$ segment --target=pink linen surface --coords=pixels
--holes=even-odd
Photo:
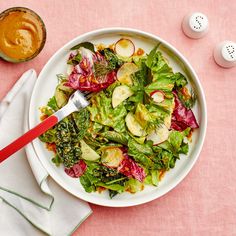
[[[217,235],[221,236],[236,235],[236,144],[236,67],[231,69],[223,69],[216,65],[212,56],[214,46],[221,41],[227,39],[236,41],[236,0],[195,0],[191,1],[185,0],[109,0],[89,0],[85,1],[71,0],[66,1],[58,0],[37,1],[29,0],[10,0],[6,1],[0,0],[0,12],[12,6],[24,6],[35,10],[44,20],[47,30],[47,41],[45,47],[38,57],[29,62],[14,65],[0,60],[0,100],[6,94],[22,73],[30,68],[35,68],[38,73],[47,61],[60,47],[73,38],[85,32],[100,28],[117,26],[137,28],[158,35],[172,44],[189,60],[198,74],[206,95],[208,110],[208,127],[207,134],[203,149],[195,166],[185,179],[173,190],[164,196],[147,204],[128,208],[110,208],[98,206],[91,204],[94,212],[92,216],[82,224],[74,234],[74,236],[80,235],[84,236],[99,235],[105,236],[162,235],[174,235],[178,236],[187,235]],[[201,11],[209,17],[210,25],[210,31],[204,38],[197,40],[188,39],[181,31],[181,22],[184,15],[193,11]]]

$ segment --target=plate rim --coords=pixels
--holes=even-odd
[[[154,200],[162,196],[170,191],[176,187],[188,174],[198,159],[203,146],[206,134],[207,126],[207,109],[205,95],[200,81],[194,69],[191,65],[189,61],[185,58],[183,54],[179,52],[176,48],[165,40],[153,34],[140,30],[131,28],[121,27],[110,27],[108,28],[104,28],[98,29],[79,35],[68,42],[58,49],[50,58],[44,65],[38,76],[38,78],[35,84],[31,95],[29,108],[28,119],[29,127],[33,129],[33,120],[31,119],[33,98],[37,90],[36,90],[38,82],[46,69],[57,56],[64,49],[74,42],[87,37],[94,37],[102,34],[115,33],[123,33],[121,34],[130,33],[135,34],[156,40],[160,42],[177,55],[184,63],[188,69],[191,73],[195,84],[200,94],[199,98],[202,106],[201,109],[202,110],[201,117],[201,131],[199,135],[199,139],[194,148],[195,150],[191,157],[193,160],[184,168],[179,177],[169,184],[168,187],[161,192],[157,192],[157,194],[152,194],[148,197],[135,199],[130,202],[130,200],[126,201],[122,200],[112,201],[108,199],[104,199],[90,200],[74,192],[69,186],[65,186],[61,183],[60,179],[49,171],[37,153],[35,146],[35,141],[32,142],[35,152],[40,162],[45,169],[55,182],[68,192],[82,200],[98,205],[112,207],[126,207],[138,205],[146,203]]]

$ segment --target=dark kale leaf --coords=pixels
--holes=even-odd
[[[90,51],[95,52],[95,48],[93,44],[90,42],[84,42],[80,43],[72,47],[71,50],[75,50],[81,48],[79,47],[83,47],[90,50]]]

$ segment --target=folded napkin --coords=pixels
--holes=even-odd
[[[52,180],[41,164],[36,153],[34,151],[32,144],[28,144],[25,149],[22,149],[0,164],[0,236],[31,236],[44,235],[63,236],[72,234],[77,227],[90,215],[92,211],[87,203],[73,196],[65,191]],[[0,149],[5,146],[28,130],[28,112],[31,93],[36,80],[36,74],[34,70],[30,70],[25,72],[5,98],[0,102]]]

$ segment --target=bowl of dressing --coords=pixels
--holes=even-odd
[[[10,62],[17,63],[27,61],[32,59],[38,55],[43,48],[46,40],[46,29],[44,23],[38,14],[31,10],[27,8],[21,7],[14,7],[3,11],[0,15],[0,57],[5,60]]]

